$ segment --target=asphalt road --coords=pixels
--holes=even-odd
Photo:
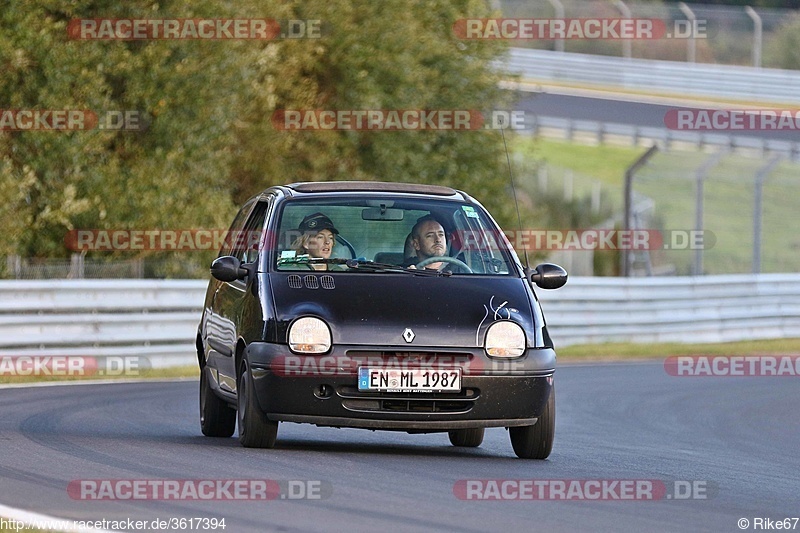
[[[670,109],[711,109],[716,108],[690,105],[665,105],[650,103],[549,93],[519,92],[518,101],[514,108],[536,115],[594,121],[659,128],[665,128],[664,117]],[[796,131],[735,131],[730,133],[738,136],[757,137],[788,141],[800,141],[800,132]]]
[[[204,438],[199,431],[195,382],[102,384],[0,390],[0,479],[0,503],[59,517],[81,519],[226,518],[226,531],[424,531],[428,530],[495,531],[739,531],[737,519],[758,517],[775,519],[800,516],[800,416],[800,382],[794,378],[692,378],[667,376],[661,363],[560,367],[555,377],[558,393],[556,443],[549,461],[517,460],[504,429],[489,429],[480,449],[458,449],[450,446],[446,436],[334,429],[282,423],[276,450],[242,449],[235,439]],[[253,501],[95,501],[70,498],[67,488],[73,479],[248,479],[321,480],[330,491],[324,499]],[[671,487],[674,480],[705,482],[707,499],[642,501],[495,501],[459,500],[454,494],[454,484],[464,479],[661,480]]]

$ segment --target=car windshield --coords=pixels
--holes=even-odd
[[[512,253],[501,231],[480,206],[449,200],[438,200],[392,196],[361,195],[350,197],[338,196],[334,199],[300,199],[287,201],[278,215],[276,252],[270,259],[278,270],[326,270],[340,272],[402,273],[420,275],[508,275],[515,272]]]

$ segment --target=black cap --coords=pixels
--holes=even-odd
[[[324,229],[329,229],[333,234],[338,234],[339,232],[335,227],[330,219],[322,213],[318,212],[313,214],[306,216],[299,225],[299,229],[304,232],[318,232]]]

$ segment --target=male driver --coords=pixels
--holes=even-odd
[[[442,256],[446,256],[447,252],[447,246],[446,235],[443,226],[431,215],[427,215],[420,218],[413,227],[411,232],[412,238],[412,244],[416,252],[416,257],[408,258],[403,265],[415,268],[416,264],[431,257]],[[425,268],[432,269],[440,269],[447,263],[441,262],[437,262],[426,266]]]

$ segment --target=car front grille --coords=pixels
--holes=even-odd
[[[459,393],[391,393],[358,391],[357,387],[341,386],[337,390],[337,394],[342,400],[342,406],[349,410],[367,412],[399,412],[414,413],[418,412],[439,413],[465,413],[470,411],[479,397],[479,390],[472,388],[463,388]]]

